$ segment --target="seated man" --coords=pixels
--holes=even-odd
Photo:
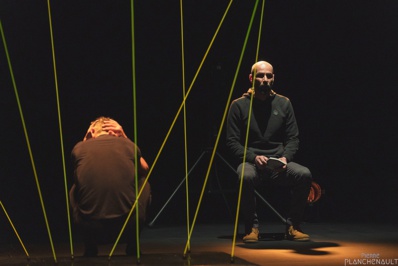
[[[115,242],[136,199],[136,177],[138,181],[138,193],[144,182],[149,168],[141,153],[140,149],[125,135],[123,129],[116,121],[106,117],[100,117],[92,122],[83,140],[75,145],[72,151],[72,159],[74,163],[74,183],[70,191],[70,198],[75,224],[83,239],[85,247],[84,256],[97,256],[98,250],[98,244],[102,244]],[[126,241],[126,255],[133,255],[136,250],[136,217],[132,214],[122,236]],[[146,212],[151,196],[149,183],[146,183],[135,207],[134,215],[138,207],[139,227],[141,231],[146,216]],[[136,176],[136,169],[139,176]]]
[[[292,105],[289,99],[273,91],[274,76],[272,64],[264,61],[259,61],[253,65],[249,77],[252,86],[247,93],[232,102],[227,119],[227,140],[226,144],[232,153],[240,162],[237,171],[239,177],[243,179],[241,206],[245,221],[245,231],[244,242],[257,242],[259,234],[259,223],[256,212],[256,201],[255,188],[261,184],[261,180],[270,180],[279,185],[291,186],[291,206],[288,216],[288,223],[286,227],[286,238],[295,241],[308,241],[310,237],[301,230],[301,225],[311,185],[312,175],[308,168],[292,161],[298,149],[298,128]],[[271,159],[272,156],[283,162],[279,168],[275,169],[271,168],[271,164],[276,161]]]

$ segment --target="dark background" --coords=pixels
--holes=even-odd
[[[398,1],[383,1],[309,1],[266,0],[259,55],[259,59],[272,62],[276,75],[275,90],[291,99],[300,128],[301,144],[296,161],[309,167],[325,192],[321,200],[309,209],[308,222],[340,221],[395,222],[398,184],[396,173],[397,129],[396,112],[398,69],[397,65]],[[153,207],[149,219],[153,218],[184,176],[183,117],[181,112],[163,150],[159,151],[182,101],[182,79],[180,13],[179,1],[134,1],[134,40],[136,55],[135,67],[137,91],[137,105],[133,107],[131,10],[129,0],[73,1],[51,1],[51,11],[62,126],[62,131],[68,190],[71,185],[72,174],[70,153],[74,145],[82,139],[91,121],[100,115],[110,116],[120,122],[130,138],[134,138],[133,109],[137,109],[137,142],[150,165],[158,158],[149,181],[153,189]],[[56,237],[64,238],[67,234],[65,190],[47,1],[32,0],[28,1],[0,0],[0,15],[45,207],[51,229]],[[237,98],[249,88],[248,76],[251,66],[255,62],[261,4],[258,8],[241,65],[237,70],[255,1],[237,0],[232,5],[186,101],[188,156],[190,168],[207,146],[212,147],[228,103],[228,96],[237,72],[237,77],[232,99]],[[46,236],[45,223],[3,43],[0,50],[0,72],[1,140],[0,198],[21,235]],[[185,81],[188,89],[229,2],[225,0],[185,0],[184,8]],[[213,171],[199,217],[202,222],[233,221],[227,212],[221,194],[209,193],[219,188]],[[184,185],[158,219],[157,224],[185,222]],[[233,210],[237,196],[231,192],[236,186],[236,177],[225,164],[216,161],[221,185]],[[192,210],[196,208],[196,200],[202,186],[209,158],[205,155],[190,177]],[[226,151],[223,131],[217,151],[232,164],[230,156]],[[272,198],[278,208],[282,196],[277,189]],[[0,214],[0,224],[8,224],[5,216]],[[6,235],[14,239],[9,225]]]

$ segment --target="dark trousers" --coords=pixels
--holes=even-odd
[[[278,185],[291,187],[292,196],[291,198],[290,209],[287,218],[291,221],[294,226],[299,226],[302,221],[310,189],[312,179],[312,175],[308,168],[293,162],[289,162],[285,171],[279,173],[266,170],[258,170],[254,164],[246,163],[238,165],[237,172],[240,179],[242,176],[242,168],[243,170],[243,183],[241,199],[241,208],[245,223],[245,233],[247,234],[251,232],[252,227],[258,227],[259,225],[256,211],[256,199],[255,190],[262,183],[262,179],[268,179]]]
[[[124,215],[117,218],[109,219],[92,220],[88,219],[82,219],[77,225],[77,229],[84,243],[85,249],[85,256],[96,256],[98,252],[98,245],[103,244],[111,244],[115,243],[117,238],[120,233],[127,218],[127,215]],[[136,245],[136,219],[134,215],[132,215],[125,228],[122,236],[119,242],[122,243],[126,243],[126,253],[133,252]],[[139,232],[143,231],[142,230],[142,225],[140,222],[140,228]]]
[[[76,208],[74,215],[79,218],[75,220],[76,228],[83,240],[85,247],[85,256],[96,256],[98,251],[97,245],[101,244],[111,244],[115,243],[117,238],[122,230],[123,226],[127,219],[128,213],[119,217],[110,219],[93,219],[79,215]],[[139,235],[142,230],[146,219],[148,210],[151,200],[151,191],[149,183],[146,184],[141,194],[137,205],[124,229],[122,237],[118,242],[126,243],[126,255],[133,255],[136,250],[137,235],[136,224],[136,210],[138,207],[139,221]]]

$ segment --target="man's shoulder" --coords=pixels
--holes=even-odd
[[[115,137],[117,140],[116,141],[122,142],[130,144],[134,144],[134,142],[130,139],[125,137],[119,136],[121,137]]]
[[[84,145],[85,141],[81,141],[77,142],[73,148],[73,150],[77,149],[83,145]]]
[[[246,93],[244,94],[240,97],[233,100],[232,103],[233,104],[243,104],[247,102],[250,102],[250,96]]]
[[[274,98],[272,102],[274,103],[272,104],[283,105],[290,104],[290,99],[287,97],[283,95],[275,93]]]
[[[113,144],[117,145],[134,146],[134,142],[128,138],[127,138],[120,136],[120,137],[109,135],[105,135],[101,140],[109,143],[113,143]],[[99,137],[98,140],[100,140]]]
[[[242,96],[242,97],[236,99],[231,102],[230,108],[230,112],[238,112],[238,110],[243,110],[243,111],[248,109],[250,105],[250,98],[249,101],[246,97]]]
[[[78,156],[76,155],[81,153],[80,152],[86,141],[78,141],[80,142],[76,143],[71,152],[72,156]]]
[[[286,101],[290,101],[290,99],[288,97],[281,94],[276,93],[275,95],[275,99],[277,100]]]
[[[114,141],[113,139],[115,145],[121,148],[122,147],[123,147],[131,151],[133,151],[134,150],[136,146],[134,142],[131,139],[123,137],[114,137]],[[138,146],[137,147],[138,149]]]

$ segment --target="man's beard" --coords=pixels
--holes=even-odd
[[[257,83],[257,81],[255,85],[256,92],[263,94],[269,94],[271,91],[272,87],[272,83],[262,82],[264,83]]]

